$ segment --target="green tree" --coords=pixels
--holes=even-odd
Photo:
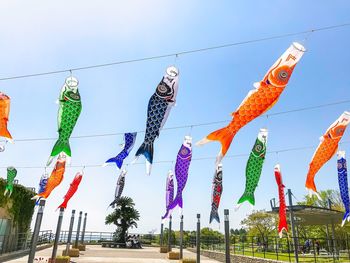
[[[115,211],[105,217],[105,224],[115,224],[117,227],[115,234],[115,238],[116,242],[125,243],[125,238],[127,234],[129,228],[137,227],[137,222],[140,217],[139,212],[134,208],[135,204],[132,199],[133,198],[127,197],[121,197],[116,204]]]
[[[341,199],[340,192],[335,190],[324,190],[319,192],[319,194],[321,198],[321,201],[316,195],[308,196],[310,195],[305,195],[302,201],[297,203],[299,205],[303,205],[316,206],[321,207],[328,208],[328,199],[331,201],[332,205],[332,209],[342,211],[344,211],[344,207]]]
[[[340,211],[344,211],[344,207],[341,199],[340,192],[335,190],[324,190],[319,192],[321,200],[314,195],[310,197],[307,195],[304,196],[302,201],[301,201],[296,204],[300,205],[304,205],[328,208],[328,200],[330,200],[332,205],[332,209]],[[325,225],[317,226],[305,226],[301,225],[298,227],[299,231],[299,236],[306,238],[312,237],[317,238],[327,238],[326,229]],[[337,238],[341,239],[345,239],[349,230],[349,226],[345,225],[344,227],[341,227],[341,223],[340,221],[335,224],[335,233]]]
[[[278,221],[276,215],[269,213],[268,213],[264,210],[261,210],[257,211],[253,211],[248,217],[241,221],[241,225],[247,229],[247,235],[250,236],[257,236],[262,237],[264,241],[268,236],[272,235],[276,235],[276,230]]]
[[[237,236],[238,238],[238,240],[243,242],[243,241],[245,242],[246,241],[247,231],[243,228],[239,228],[241,229],[230,229],[231,240],[237,240]]]
[[[163,246],[167,246],[168,242],[169,233],[169,229],[167,228],[165,228],[163,232]],[[174,245],[176,241],[176,237],[175,232],[176,231],[172,230],[171,231],[170,239],[171,245]]]

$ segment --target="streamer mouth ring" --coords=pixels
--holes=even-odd
[[[306,51],[305,47],[301,44],[297,42],[293,42],[293,46],[298,50],[302,52],[305,52]]]
[[[79,83],[78,79],[72,76],[71,76],[67,78],[66,77],[65,83],[67,86],[72,87],[77,87]]]
[[[179,72],[177,68],[175,66],[171,66],[167,68],[166,71],[167,75],[172,76],[170,77],[174,77],[178,76]]]

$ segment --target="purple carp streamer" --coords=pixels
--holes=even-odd
[[[183,203],[183,199],[182,195],[188,178],[188,173],[192,157],[192,138],[189,136],[185,136],[184,142],[183,143],[178,153],[175,168],[175,174],[177,182],[177,191],[175,199],[171,203],[169,206],[169,216],[170,216],[173,210],[178,206],[180,208],[180,212],[182,215]]]
[[[166,182],[166,212],[162,219],[163,220],[170,217],[169,212],[169,205],[173,202],[174,196],[174,182],[173,177],[174,175],[172,171],[170,170],[169,170]]]

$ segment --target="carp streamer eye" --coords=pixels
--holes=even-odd
[[[185,148],[181,150],[181,154],[184,155],[186,155],[190,152]]]
[[[281,70],[278,74],[278,76],[279,80],[284,81],[287,79],[288,79],[289,73],[287,71],[283,70]]]
[[[336,128],[335,132],[337,136],[339,136],[343,134],[344,133],[344,129],[341,127],[337,129]]]
[[[161,82],[158,86],[156,92],[159,96],[163,97],[167,96],[170,91],[171,91],[170,87],[163,82]]]
[[[262,146],[261,145],[257,145],[255,148],[255,151],[260,152],[262,151]]]
[[[340,163],[338,163],[337,166],[338,169],[341,169],[342,168],[342,164]]]

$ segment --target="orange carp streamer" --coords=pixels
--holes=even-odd
[[[33,197],[32,199],[38,200],[43,198],[47,199],[53,190],[62,182],[66,164],[66,155],[63,153],[61,153],[58,158],[56,162],[55,166],[49,178],[48,179],[45,191]]]
[[[301,58],[305,51],[305,49],[301,44],[294,42],[275,63],[260,82],[254,84],[255,90],[251,90],[235,112],[232,113],[232,120],[229,125],[210,134],[205,138],[198,142],[197,145],[202,145],[212,141],[218,141],[221,143],[222,147],[217,157],[216,162],[219,164],[227,152],[234,137],[240,129],[251,121],[269,110],[278,100],[281,94],[288,83],[289,80],[296,65]]]
[[[342,137],[346,129],[346,128],[350,121],[350,112],[345,111],[327,130],[324,135],[320,138],[320,142],[315,152],[309,165],[309,172],[308,170],[305,186],[308,191],[309,191],[309,195],[316,194],[319,199],[321,199],[317,191],[314,180],[315,176],[320,169],[325,163],[331,159],[336,152],[338,148],[338,144]]]
[[[7,138],[11,143],[13,141],[12,138],[12,137],[9,131],[8,130],[7,125],[9,117],[10,105],[10,97],[5,94],[1,92],[0,93],[0,136]]]

